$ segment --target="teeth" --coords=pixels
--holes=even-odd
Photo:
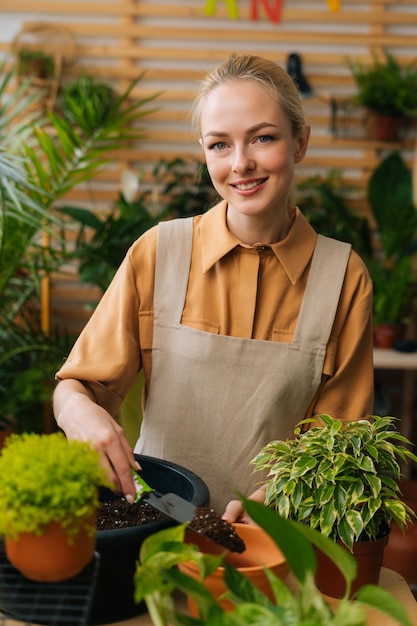
[[[249,190],[257,186],[258,186],[259,182],[250,182],[252,183],[242,184],[237,184],[236,187],[237,189],[242,190]]]

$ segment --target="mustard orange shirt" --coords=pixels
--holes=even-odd
[[[285,342],[291,342],[306,284],[317,234],[298,209],[290,231],[285,239],[272,245],[257,244],[253,246],[242,244],[226,227],[227,204],[222,202],[206,213],[194,218],[193,248],[187,293],[182,319],[183,324],[204,331],[246,338]],[[114,416],[140,368],[144,369],[145,393],[150,381],[152,362],[153,312],[153,295],[157,234],[156,226],[140,237],[129,250],[115,277],[74,346],[68,358],[57,374],[57,379],[75,378],[87,384],[98,402]],[[325,412],[343,420],[355,420],[373,414],[373,400],[372,284],[366,267],[356,252],[351,252],[333,329],[326,353],[321,386],[308,411],[308,416]]]

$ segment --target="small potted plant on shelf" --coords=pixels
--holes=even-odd
[[[267,624],[271,626],[303,626],[319,624],[329,626],[365,626],[367,622],[366,609],[371,608],[378,609],[404,626],[411,626],[411,621],[404,608],[394,596],[382,588],[370,585],[361,589],[356,596],[354,602],[344,596],[337,604],[330,605],[322,596],[315,586],[313,576],[317,561],[310,541],[316,540],[342,571],[349,587],[355,572],[355,564],[352,557],[331,540],[305,525],[282,518],[269,508],[256,502],[243,499],[245,509],[255,523],[269,535],[284,554],[290,570],[290,577],[285,581],[266,568],[265,573],[273,590],[273,600],[262,593],[234,566],[224,561],[224,582],[226,591],[223,598],[216,598],[204,587],[204,580],[223,563],[222,556],[205,555],[197,547],[184,542],[184,525],[164,530],[146,539],[142,545],[135,575],[135,594],[137,602],[145,600],[152,622],[156,626],[178,625],[211,626],[255,626]],[[176,608],[172,595],[175,588],[192,597],[198,608],[198,617],[191,618]],[[177,569],[179,564],[191,561],[199,567],[200,581]],[[226,598],[231,606],[225,608],[221,602]]]
[[[367,190],[367,196],[373,219],[376,225],[376,234],[378,241],[375,245],[375,250],[368,262],[368,266],[374,285],[373,305],[374,313],[374,329],[375,345],[378,347],[391,348],[396,339],[400,339],[407,317],[410,313],[416,290],[416,277],[413,265],[413,256],[417,249],[417,214],[413,201],[412,175],[404,160],[398,151],[392,151],[377,166],[370,177]]]
[[[375,139],[386,140],[398,140],[399,131],[407,118],[417,115],[417,59],[403,65],[391,54],[386,52],[383,59],[378,58],[374,53],[372,63],[367,65],[357,60],[350,59],[348,63],[358,90],[355,100],[359,104],[365,107],[371,112],[374,122],[374,133]]]
[[[55,72],[55,61],[53,55],[48,54],[38,49],[32,49],[23,47],[18,51],[17,60],[17,69],[19,76],[45,80],[52,80]]]
[[[368,582],[377,583],[382,562],[383,550],[388,540],[389,533],[393,520],[403,529],[416,515],[402,500],[398,483],[401,473],[399,462],[417,458],[407,446],[411,443],[394,428],[395,418],[374,416],[369,419],[343,424],[341,420],[323,414],[299,423],[295,430],[295,439],[271,442],[263,448],[253,461],[256,471],[267,471],[265,499],[265,504],[275,509],[280,515],[307,525],[344,546],[355,555],[359,555],[360,566],[352,588],[352,593]],[[318,572],[316,581],[322,591],[335,597],[342,597],[345,592],[343,581],[318,551],[318,558],[325,562]],[[303,433],[302,428],[314,422],[320,423]],[[329,574],[328,580],[321,577],[321,573]]]
[[[48,435],[32,433],[12,434],[6,441],[0,460],[0,536],[4,536],[6,554],[13,566],[29,579],[46,582],[63,580],[78,574],[91,560],[95,549],[96,525],[96,512],[98,505],[98,490],[100,486],[109,486],[109,481],[100,462],[100,454],[87,443],[68,439],[60,432]]]

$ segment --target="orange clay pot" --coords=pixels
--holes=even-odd
[[[13,429],[5,425],[0,422],[0,454],[7,438],[13,431]]]
[[[402,338],[404,330],[404,326],[401,324],[381,324],[374,327],[373,342],[375,347],[385,349],[391,349],[396,341]]]
[[[393,522],[388,544],[384,552],[383,561],[383,566],[393,570],[403,576],[416,598],[417,596],[417,522],[414,520],[405,528],[404,533],[397,524]],[[401,491],[403,495],[403,500],[417,515],[417,480],[405,479],[399,483]]]
[[[6,536],[5,542],[6,554],[12,565],[26,577],[32,580],[40,582],[58,582],[72,577],[79,573],[92,559],[95,548],[95,534],[89,536],[86,531],[82,530],[69,542],[59,523],[53,521],[46,527],[42,536],[29,533],[21,533],[16,541]],[[95,529],[95,515],[94,517],[94,531]]]
[[[268,568],[281,579],[285,579],[289,571],[285,558],[275,543],[264,530],[257,526],[250,524],[233,523],[233,527],[246,544],[246,550],[242,553],[228,552],[225,560],[237,569],[250,580],[260,590],[269,598],[274,601],[273,593],[263,569]],[[224,552],[223,548],[192,531],[187,531],[184,541],[197,545],[201,552],[208,554],[220,554]],[[216,599],[227,590],[223,579],[224,567],[219,567],[216,571],[205,579],[204,584]],[[198,567],[190,561],[179,565],[179,569],[184,573],[195,579],[199,579]],[[194,617],[198,617],[198,607],[192,599],[188,598],[188,607],[190,615]],[[220,604],[224,610],[230,610],[235,607],[230,601],[222,600]]]
[[[358,564],[357,574],[351,585],[351,597],[364,585],[371,584],[378,585],[384,550],[388,542],[389,533],[374,541],[363,541],[355,542],[353,546],[353,555]],[[332,561],[323,553],[316,548],[317,568],[315,576],[315,581],[316,585],[322,593],[331,597],[340,599],[345,595],[346,587],[345,581],[340,571]],[[348,550],[340,541],[336,541],[340,546],[344,547]]]

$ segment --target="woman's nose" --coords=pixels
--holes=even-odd
[[[249,152],[247,148],[237,148],[234,153],[233,170],[238,173],[239,172],[244,172],[249,170],[253,170],[255,167],[255,163]]]

